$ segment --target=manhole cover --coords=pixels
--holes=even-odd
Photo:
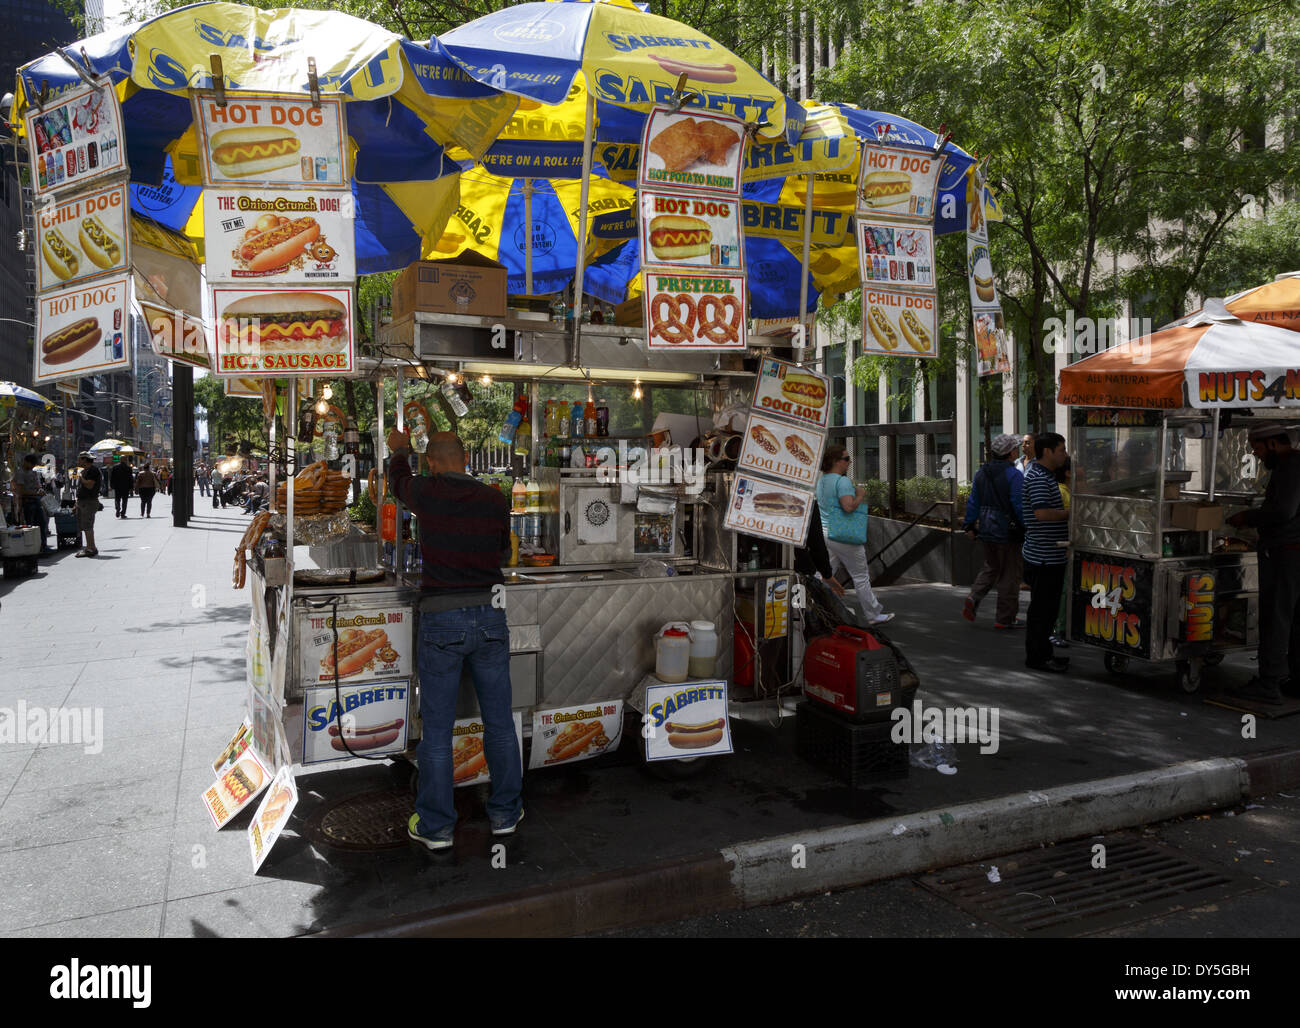
[[[398,848],[408,845],[407,824],[414,809],[414,798],[407,790],[363,793],[348,797],[316,813],[304,827],[305,833],[316,842],[339,849],[359,851]]]
[[[1024,937],[1065,937],[1080,936],[1198,906],[1264,887],[1259,881],[1192,862],[1177,851],[1157,843],[1125,837],[1104,839],[1105,868],[1094,868],[1094,848],[1100,840],[1088,839],[991,860],[986,865],[954,868],[922,876],[917,883],[972,914],[1016,935]],[[991,882],[987,876],[995,865],[1001,881]]]

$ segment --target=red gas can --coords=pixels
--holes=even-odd
[[[854,721],[888,720],[892,708],[911,701],[902,692],[897,664],[892,651],[867,631],[849,626],[837,626],[830,635],[818,637],[809,642],[804,662],[805,694],[809,700],[834,710]]]

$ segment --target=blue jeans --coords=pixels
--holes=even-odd
[[[493,828],[515,823],[521,811],[522,766],[514,728],[509,667],[509,637],[505,612],[487,605],[419,615],[418,663],[421,693],[422,737],[417,750],[419,781],[416,809],[419,815],[418,832],[430,838],[450,838],[457,820],[453,797],[452,733],[463,663],[469,662],[485,731],[485,753],[491,777],[491,791],[486,807]]]

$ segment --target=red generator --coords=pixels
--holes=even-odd
[[[808,700],[833,710],[848,720],[858,722],[887,721],[893,708],[910,704],[912,696],[905,696],[901,686],[897,662],[891,649],[869,632],[855,627],[840,625],[831,634],[812,639],[808,644],[804,664],[804,693]]]

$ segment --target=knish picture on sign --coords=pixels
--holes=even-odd
[[[640,185],[649,188],[668,187],[681,192],[700,190],[717,193],[739,194],[744,153],[744,124],[734,118],[698,111],[672,112],[660,107],[646,121],[640,157]]]

